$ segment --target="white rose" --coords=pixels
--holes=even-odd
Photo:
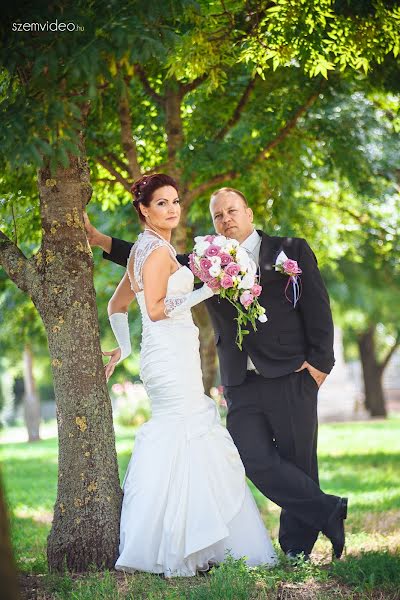
[[[239,246],[239,242],[236,240],[232,238],[227,238],[225,246],[225,250],[228,252],[231,250],[235,249]]]
[[[261,314],[258,318],[258,320],[262,323],[267,322],[268,319],[266,315],[265,314]]]
[[[218,256],[211,256],[213,257],[208,257],[212,265],[220,265],[221,263],[221,258]]]
[[[247,270],[247,269],[249,265],[250,261],[249,257],[247,253],[243,248],[239,247],[237,250],[236,255],[236,261],[240,266],[243,270]]]
[[[209,274],[213,277],[217,277],[219,276],[221,272],[221,268],[219,264],[213,264],[209,269]]]
[[[255,282],[255,276],[250,273],[246,273],[248,274],[244,275],[240,283],[239,284],[239,289],[251,289]]]
[[[204,240],[200,240],[195,244],[194,248],[194,252],[199,255],[202,256],[204,256],[204,254],[207,249],[210,245],[210,242]]]
[[[223,247],[225,244],[227,240],[226,236],[220,235],[214,239],[213,244],[219,246],[219,247]]]

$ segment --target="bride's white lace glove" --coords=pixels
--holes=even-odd
[[[174,318],[179,316],[201,302],[213,296],[214,294],[213,290],[205,283],[203,286],[183,296],[177,297],[166,297],[164,301],[165,307],[164,311],[167,317]]]
[[[120,358],[116,364],[118,364],[128,356],[131,354],[131,346],[129,326],[128,319],[128,313],[114,313],[109,315],[109,319],[111,327],[121,351],[121,355]]]

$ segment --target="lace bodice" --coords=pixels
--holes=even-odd
[[[143,233],[139,235],[138,239],[131,249],[127,264],[127,270],[131,285],[132,290],[135,291],[142,315],[143,321],[149,321],[143,294],[143,268],[146,260],[151,253],[159,247],[166,246],[170,252],[172,257],[176,260],[176,251],[170,243],[155,234],[151,231],[146,229]],[[166,296],[164,301],[165,305],[165,314],[169,317],[175,308],[185,303],[186,297],[193,289],[194,277],[192,271],[187,267],[181,267],[171,274],[168,280]],[[190,316],[190,308],[186,311]]]
[[[163,246],[167,247],[170,252],[172,257],[176,260],[176,252],[172,245],[167,241],[158,236],[149,230],[145,229],[138,237],[138,239],[132,247],[127,263],[127,271],[131,283],[131,287],[135,292],[143,290],[143,269],[145,261],[152,252],[158,248]]]

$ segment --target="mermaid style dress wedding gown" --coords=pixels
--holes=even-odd
[[[140,358],[140,375],[151,403],[152,417],[137,433],[133,452],[123,483],[123,500],[120,529],[120,553],[115,569],[130,572],[138,570],[173,576],[194,576],[198,570],[206,570],[209,565],[222,562],[228,552],[235,558],[244,557],[249,566],[276,563],[276,555],[252,495],[246,483],[244,467],[230,435],[221,423],[215,402],[204,394],[200,361],[198,329],[195,325],[189,308],[176,317],[153,322],[147,314],[143,290],[142,271],[144,262],[151,251],[165,243],[175,258],[174,248],[145,229],[133,247],[128,262],[128,275],[140,290],[136,294],[142,317],[142,338]],[[166,305],[176,306],[193,289],[194,276],[188,267],[180,267],[168,280]]]

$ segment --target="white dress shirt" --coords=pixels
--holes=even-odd
[[[259,268],[259,259],[261,243],[261,237],[254,228],[252,233],[241,243],[241,247],[244,248]],[[247,362],[247,370],[252,370],[257,371],[255,366],[248,355]]]

